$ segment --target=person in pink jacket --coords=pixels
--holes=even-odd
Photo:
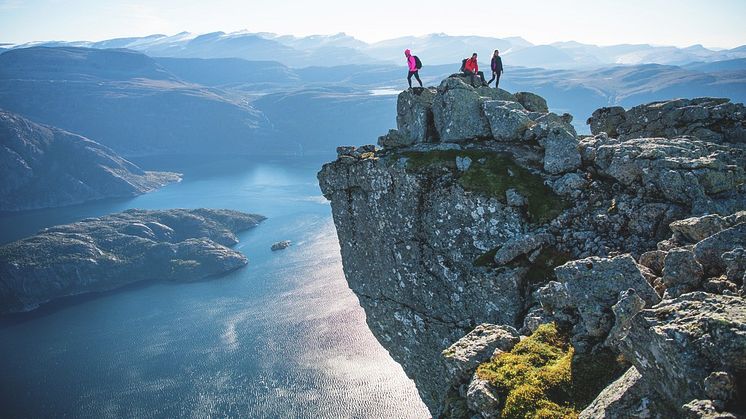
[[[407,78],[410,90],[412,87],[412,76],[414,76],[418,82],[421,88],[423,85],[420,79],[418,72],[419,69],[417,65],[417,61],[416,57],[412,55],[410,50],[406,49],[404,52],[406,59],[407,57],[408,69],[408,74]]]

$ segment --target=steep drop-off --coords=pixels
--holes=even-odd
[[[624,371],[631,364],[641,369],[649,360],[636,360],[629,354],[642,353],[638,346],[649,347],[650,339],[624,340],[630,321],[641,318],[640,311],[658,304],[674,304],[672,297],[718,299],[742,285],[743,268],[734,268],[730,285],[709,288],[712,297],[678,296],[702,289],[704,280],[725,274],[724,262],[694,260],[702,266],[718,266],[683,291],[678,280],[637,263],[645,252],[661,248],[660,262],[682,256],[665,251],[681,244],[670,238],[670,223],[695,215],[730,214],[746,208],[746,195],[742,131],[744,107],[721,100],[694,101],[689,105],[697,123],[701,137],[617,138],[599,132],[596,136],[578,137],[570,124],[572,116],[549,113],[545,101],[536,95],[472,87],[460,77],[449,77],[438,87],[405,91],[398,96],[397,129],[378,139],[382,147],[339,147],[337,160],[324,166],[318,176],[323,193],[331,202],[347,280],[366,312],[370,329],[415,382],[423,399],[435,417],[498,417],[505,406],[506,389],[497,388],[474,373],[478,365],[512,349],[501,336],[529,335],[542,323],[556,323],[573,347],[573,367],[586,364],[581,359],[610,359],[610,365],[595,366],[600,370]],[[700,390],[687,393],[685,402],[659,391],[650,396],[650,416],[663,414],[655,408],[679,407],[693,398],[707,398]],[[732,314],[724,324],[726,330],[742,329],[746,307],[738,296]],[[716,257],[744,243],[729,239],[712,253]],[[739,376],[744,366],[731,363],[721,367],[706,366]],[[579,399],[562,401],[576,414],[586,406]],[[661,380],[640,369],[650,388],[659,389]],[[681,102],[656,105],[664,110],[681,108]],[[627,360],[614,361],[614,354],[626,354]],[[598,384],[593,397],[609,381]],[[649,132],[640,126],[635,132]]]

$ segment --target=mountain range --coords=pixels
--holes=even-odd
[[[373,43],[364,42],[344,33],[300,37],[263,32],[240,31],[231,33],[217,32],[202,34],[183,32],[173,35],[156,34],[142,37],[118,38],[95,42],[89,41],[66,42],[46,41],[15,45],[15,49],[32,46],[71,46],[101,49],[110,48],[125,48],[139,51],[151,56],[185,58],[240,58],[248,60],[274,60],[292,67],[321,66],[334,66],[348,64],[400,64],[403,60],[403,49],[410,48],[428,65],[447,64],[454,63],[476,51],[487,59],[494,49],[500,49],[507,64],[517,66],[565,69],[612,65],[662,64],[681,65],[696,62],[710,62],[746,58],[746,46],[722,50],[710,49],[698,44],[684,48],[643,44],[627,44],[608,46],[600,46],[575,42],[558,42],[546,45],[536,45],[520,37],[451,36],[441,33],[396,38]]]
[[[16,48],[0,53],[0,107],[37,121],[92,138],[128,158],[150,155],[215,154],[266,155],[331,153],[339,142],[354,144],[371,143],[394,122],[396,96],[405,86],[405,67],[384,63],[294,68],[277,61],[250,61],[239,58],[192,58],[152,57],[130,49],[99,49],[67,46]],[[546,97],[553,112],[571,112],[577,132],[588,133],[585,121],[596,108],[612,105],[631,106],[638,103],[677,97],[720,96],[739,102],[746,102],[746,58],[712,62],[700,61],[681,66],[655,64],[623,65],[568,69],[548,69],[507,66],[500,86],[510,91],[532,91]],[[435,85],[458,69],[457,63],[439,65],[427,64],[421,71],[424,84]],[[130,40],[98,46],[115,46],[135,42]]]
[[[68,205],[105,198],[130,197],[141,194],[179,180],[180,176],[176,173],[143,171],[140,167],[124,159],[108,148],[90,139],[53,127],[37,124],[19,115],[0,110],[0,211],[14,211]]]

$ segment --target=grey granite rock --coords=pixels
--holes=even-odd
[[[237,243],[235,232],[252,228],[265,218],[261,216],[226,210],[201,209],[179,210],[132,210],[45,229],[36,235],[0,247],[0,313],[6,313],[31,310],[48,301],[71,295],[114,289],[130,283],[145,280],[193,281],[234,270],[247,264],[247,257],[227,247]]]
[[[499,265],[503,265],[522,255],[527,254],[550,242],[552,238],[550,234],[542,233],[533,234],[514,237],[499,248],[495,254],[494,259],[495,263]]]
[[[746,350],[746,303],[742,298],[717,295],[700,292],[692,292],[671,300],[665,300],[657,306],[644,310],[632,319],[628,335],[620,342],[620,348],[628,360],[633,363],[654,389],[673,405],[680,406],[694,399],[707,399],[704,381],[714,371],[742,371],[746,369],[746,359],[743,355]]]
[[[742,247],[746,246],[746,221],[715,234],[697,243],[694,247],[694,253],[697,260],[705,269],[705,273],[709,276],[717,276],[726,273],[726,264],[721,258],[724,253],[731,251],[737,247]]]
[[[693,400],[683,405],[681,409],[683,415],[682,417],[686,419],[737,419],[736,416],[728,412],[723,412],[719,411],[712,400],[708,400]]]
[[[514,141],[523,139],[524,131],[534,124],[528,115],[521,105],[515,102],[489,100],[483,102],[483,111],[489,123],[489,127],[493,138],[499,141]]]
[[[605,341],[605,345],[612,348],[617,346],[618,342],[625,338],[628,332],[632,318],[645,308],[646,302],[638,295],[634,289],[629,289],[620,293],[619,300],[611,308],[614,315],[614,323]]]
[[[433,101],[437,92],[436,88],[417,88],[401,92],[397,99],[397,127],[398,131],[410,144],[428,142],[435,142],[439,139],[435,128],[432,109]]]
[[[725,142],[736,143],[746,142],[746,107],[742,104],[732,104],[728,99],[714,98],[698,98],[694,99],[677,99],[636,106],[625,112],[621,107],[603,108],[595,111],[588,122],[594,135],[604,131],[612,137],[624,139],[648,137],[674,137],[684,135],[694,136],[704,141],[721,143]]]
[[[683,248],[677,248],[670,251],[665,255],[662,281],[666,286],[670,297],[676,297],[682,294],[696,289],[700,284],[704,275],[703,267],[695,258],[694,254],[691,250]]]
[[[489,124],[482,108],[482,100],[478,92],[472,87],[457,78],[448,78],[442,82],[438,89],[438,93],[433,100],[432,108],[435,126],[440,140],[444,142],[463,142],[478,138],[488,138],[491,134]]]
[[[711,399],[727,402],[733,399],[736,394],[736,378],[730,373],[723,371],[717,371],[711,373],[704,381],[705,394]]]
[[[741,282],[746,275],[746,249],[743,247],[735,247],[732,251],[726,252],[721,255],[721,258],[726,267],[726,278],[734,284]]]
[[[486,380],[480,378],[475,374],[468,386],[466,397],[467,405],[472,412],[479,412],[479,417],[486,419],[498,419],[501,417],[500,412],[500,398],[496,389]]]
[[[723,146],[687,138],[647,138],[624,140],[616,140],[601,136],[591,139],[585,139],[580,143],[581,153],[587,160],[601,175],[610,177],[624,186],[637,189],[647,196],[652,197],[662,196],[672,202],[692,207],[694,212],[702,213],[711,212],[725,212],[729,213],[742,209],[745,204],[743,194],[739,189],[746,180],[744,165],[746,155],[741,151]]]
[[[644,266],[650,269],[654,274],[661,277],[663,273],[665,258],[668,252],[660,250],[652,250],[642,254],[639,259],[639,264]]]
[[[650,306],[659,302],[660,298],[641,274],[633,258],[627,255],[609,259],[595,257],[569,262],[555,269],[557,280],[565,285],[572,305],[577,308],[586,331],[592,337],[605,337],[611,329],[614,321],[611,309],[616,302],[620,291],[632,288]]]
[[[489,324],[481,324],[442,352],[443,360],[449,375],[451,384],[456,384],[466,381],[474,372],[478,365],[492,357],[496,350],[507,352],[520,340],[518,333],[514,327]]]
[[[547,113],[549,112],[546,100],[540,96],[536,94],[529,92],[515,92],[514,95],[517,101],[527,110],[531,112],[536,112]]]
[[[641,419],[661,417],[660,412],[660,406],[656,406],[655,394],[651,392],[641,375],[635,367],[631,367],[619,378],[604,389],[600,393],[579,415],[579,419]]]
[[[546,137],[544,146],[545,150],[544,165],[544,170],[549,173],[554,174],[561,174],[578,168],[581,164],[581,159],[578,147],[578,140],[573,134],[562,128],[557,128],[550,130]]]
[[[382,136],[378,138],[378,144],[382,147],[396,148],[397,147],[405,147],[413,145],[415,143],[413,138],[405,135],[401,132],[397,130],[391,129],[387,134]]]

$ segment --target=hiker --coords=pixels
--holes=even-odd
[[[464,62],[464,66],[463,71],[464,75],[471,76],[471,85],[476,87],[476,76],[478,75],[481,79],[482,85],[486,85],[486,84],[483,72],[479,71],[477,60],[477,53],[475,52],[471,57]]]
[[[417,56],[412,55],[410,49],[405,49],[404,53],[407,59],[408,67],[408,74],[407,78],[410,90],[412,87],[412,76],[414,76],[418,82],[421,88],[423,85],[420,79],[418,72],[421,67],[421,63]]]
[[[501,58],[499,55],[499,50],[496,49],[493,54],[491,61],[492,78],[487,82],[488,86],[494,79],[496,84],[495,87],[497,90],[501,74],[503,71],[503,67]]]

